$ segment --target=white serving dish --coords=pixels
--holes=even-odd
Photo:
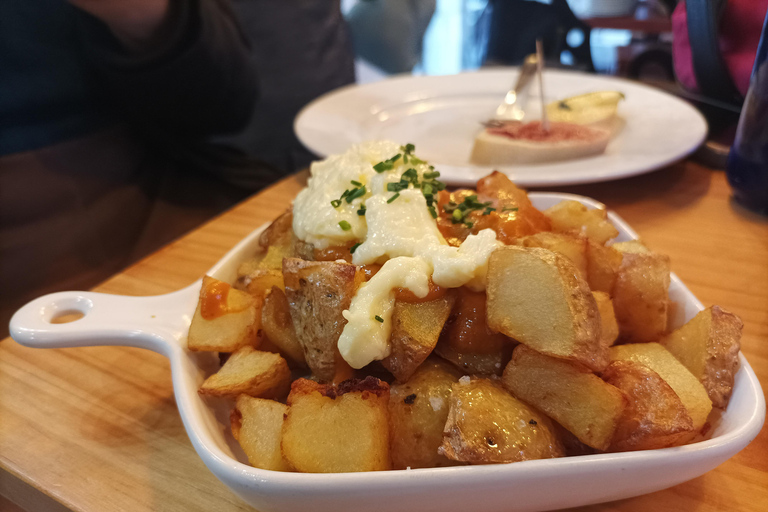
[[[765,401],[758,380],[742,354],[730,405],[713,428],[710,439],[683,447],[637,452],[602,454],[484,466],[471,466],[362,473],[322,474],[283,473],[257,469],[243,463],[245,457],[229,433],[228,403],[204,401],[196,392],[205,375],[215,370],[218,359],[211,354],[195,354],[186,350],[186,335],[200,289],[200,281],[176,292],[155,297],[129,297],[87,292],[61,292],[40,297],[21,308],[10,321],[11,336],[26,347],[55,348],[101,345],[123,345],[141,347],[163,354],[170,359],[175,396],[179,412],[194,448],[211,471],[245,501],[262,512],[310,510],[314,512],[372,511],[534,511],[586,505],[632,497],[674,486],[710,471],[747,446],[760,431],[765,417]],[[261,228],[244,239],[209,271],[218,279],[233,280],[238,262],[254,250]],[[673,273],[669,296],[679,304],[674,322],[680,326],[704,307]],[[592,199],[567,194],[530,193],[534,205],[542,210],[564,199],[575,199],[593,208],[601,205]],[[637,238],[636,233],[612,211],[608,216],[620,232],[619,241]],[[58,312],[73,310],[85,313],[81,320],[65,324],[49,323]]]
[[[621,78],[548,68],[544,76],[545,97],[542,101],[538,86],[532,85],[524,108],[526,121],[540,119],[541,104],[589,92],[612,90],[623,92],[625,99],[619,103],[618,113],[622,120],[604,153],[589,157],[544,163],[489,166],[476,165],[470,158],[475,137],[482,128],[481,123],[493,117],[497,107],[517,78],[518,68],[501,67],[443,76],[395,76],[375,83],[347,86],[325,94],[304,107],[294,120],[294,131],[305,146],[320,156],[342,153],[354,144],[369,140],[392,140],[413,143],[418,156],[441,170],[441,181],[458,186],[474,186],[477,181],[496,169],[503,172],[519,186],[532,187],[586,183],[613,180],[645,173],[668,166],[696,150],[706,138],[707,124],[703,116],[690,104],[659,89]]]

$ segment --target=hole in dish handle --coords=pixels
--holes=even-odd
[[[178,341],[186,336],[191,316],[196,304],[199,287],[199,283],[170,294],[145,297],[135,297],[89,292],[68,291],[45,295],[30,302],[18,310],[10,321],[10,336],[22,345],[35,348],[57,348],[108,345],[122,345],[146,348],[168,356],[172,346],[178,346]]]

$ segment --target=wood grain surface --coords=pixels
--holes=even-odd
[[[6,338],[0,348],[0,510],[103,512],[108,511],[152,512],[237,511],[250,510],[205,468],[188,440],[175,407],[168,363],[162,356],[140,349],[105,347],[53,350],[27,349]],[[724,175],[687,162],[647,175],[609,183],[557,188],[553,190],[587,195],[603,202],[629,222],[653,250],[670,255],[673,269],[705,305],[718,304],[740,315],[745,323],[742,349],[764,386],[768,379],[768,219],[748,212],[733,204]],[[176,290],[196,280],[243,236],[281,213],[304,184],[305,173],[285,179],[98,286],[97,291],[128,295],[154,295]],[[749,447],[715,470],[688,483],[641,497],[589,507],[582,510],[659,511],[768,511],[768,435],[765,428]]]

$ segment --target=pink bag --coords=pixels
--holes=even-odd
[[[768,6],[768,0],[728,0],[724,3],[713,0],[682,0],[678,4],[672,16],[673,38],[673,57],[675,70],[678,80],[685,88],[720,100],[741,102],[748,88],[755,56]]]

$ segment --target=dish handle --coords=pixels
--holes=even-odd
[[[171,351],[180,347],[179,342],[186,336],[196,302],[200,284],[196,283],[184,289],[166,295],[136,297],[90,292],[68,291],[46,295],[29,302],[15,313],[10,322],[10,333],[12,338],[22,345],[34,348],[61,348],[106,345],[132,346],[149,349],[170,357]]]

